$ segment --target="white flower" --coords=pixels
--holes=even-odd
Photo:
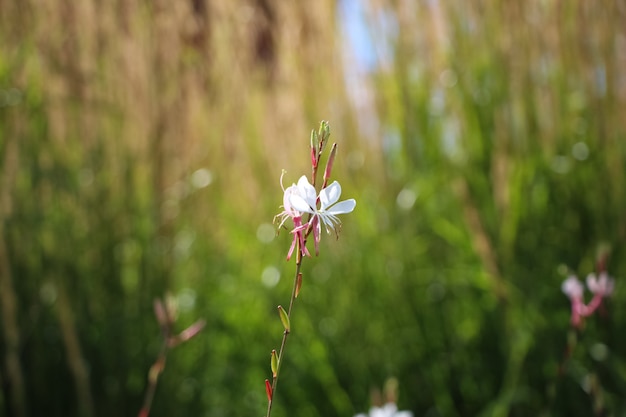
[[[354,417],[413,417],[413,414],[409,411],[397,411],[397,407],[395,403],[390,402],[381,407],[372,407],[367,415],[365,414],[359,414]]]
[[[350,199],[337,203],[341,194],[341,187],[339,183],[335,181],[327,187],[321,190],[319,195],[320,209],[317,208],[317,200],[314,187],[310,184],[305,176],[302,176],[298,182],[298,186],[302,192],[291,194],[289,198],[289,204],[298,211],[309,213],[318,218],[321,223],[323,223],[328,233],[341,223],[336,215],[349,213],[353,211],[356,205],[355,199]]]
[[[601,272],[598,277],[593,273],[589,274],[586,279],[587,283],[587,286],[592,293],[599,295],[603,297],[607,297],[611,295],[613,291],[614,287],[614,280],[608,276],[607,272]]]
[[[278,228],[280,229],[288,219],[292,220],[294,227],[292,231],[293,237],[292,243],[287,255],[287,259],[290,259],[298,243],[302,256],[309,255],[308,251],[305,244],[304,228],[302,224],[302,212],[292,205],[291,200],[295,196],[303,201],[311,203],[315,206],[316,196],[314,187],[310,185],[304,176],[299,179],[298,184],[293,184],[286,189],[283,187],[284,192],[283,199],[283,211],[275,216],[274,221],[279,223]],[[282,186],[282,175],[281,177],[281,188]]]
[[[288,254],[289,259],[298,241],[303,255],[308,255],[305,239],[309,232],[313,232],[316,254],[319,253],[321,222],[329,234],[331,229],[338,233],[336,228],[341,224],[336,215],[352,212],[357,202],[351,199],[337,203],[341,193],[341,186],[335,181],[329,186],[321,190],[318,197],[314,186],[309,183],[306,176],[302,176],[297,182],[284,190],[282,212],[275,216],[275,220],[281,229],[286,220],[291,218],[294,224],[293,234],[294,238]],[[308,213],[312,215],[307,223],[302,224],[302,213]],[[320,205],[317,209],[318,200]]]
[[[296,197],[300,200],[307,202],[307,204],[311,203],[315,206],[316,194],[314,187],[309,184],[305,176],[302,176],[298,182],[298,184],[293,184],[285,189],[284,188],[283,203],[283,211],[276,216],[280,220],[279,229],[288,218],[299,218],[302,214],[302,210],[298,210],[291,202],[292,197]],[[282,183],[282,176],[281,178],[281,185]]]

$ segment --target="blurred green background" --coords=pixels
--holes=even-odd
[[[197,337],[171,351],[158,386],[151,416],[262,416],[266,408],[263,380],[270,377],[270,351],[279,346],[282,328],[275,309],[289,300],[294,263],[285,261],[290,235],[276,235],[271,222],[282,203],[281,169],[287,185],[310,172],[309,133],[322,119],[330,121],[332,139],[340,144],[333,175],[343,185],[343,197],[357,199],[356,212],[344,217],[340,240],[324,235],[320,256],[303,260],[304,282],[295,310],[273,416],[351,416],[370,407],[370,391],[394,376],[399,382],[398,406],[419,416],[626,416],[626,313],[621,278],[625,276],[626,202],[626,7],[625,1],[500,0],[360,1],[285,2],[276,0],[0,1],[0,414],[8,416],[136,416],[141,406],[148,372],[162,344],[151,302],[169,291],[179,301],[178,331],[203,317],[208,325]],[[569,329],[570,303],[559,288],[569,270],[583,277],[594,270],[599,249],[610,248],[609,273],[617,278],[615,294],[577,335]]]

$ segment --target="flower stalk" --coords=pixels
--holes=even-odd
[[[162,344],[157,358],[151,367],[148,374],[148,383],[142,407],[138,413],[138,417],[148,417],[150,413],[151,408],[154,398],[159,377],[165,368],[166,359],[167,355],[171,349],[189,340],[195,336],[203,329],[206,324],[205,320],[201,319],[195,322],[180,333],[175,335],[174,327],[177,316],[177,308],[176,303],[172,296],[167,295],[164,300],[156,298],[153,303],[154,313],[161,330],[162,338]]]
[[[291,319],[295,299],[299,296],[302,286],[303,277],[301,271],[302,260],[307,256],[311,256],[306,246],[308,237],[313,233],[316,256],[319,254],[319,244],[321,237],[321,225],[323,224],[327,232],[334,231],[337,237],[340,229],[341,223],[337,216],[352,212],[357,202],[353,199],[338,202],[341,192],[341,187],[337,181],[328,185],[337,150],[337,145],[333,143],[323,174],[323,184],[319,193],[315,190],[316,179],[322,154],[330,135],[330,130],[328,122],[322,121],[318,131],[313,130],[311,134],[310,154],[312,169],[311,183],[304,174],[298,181],[287,188],[283,187],[283,211],[274,218],[280,230],[289,219],[294,226],[290,232],[293,236],[291,245],[288,251],[287,258],[289,261],[295,250],[295,261],[296,265],[289,304],[286,311],[282,306],[278,305],[278,313],[284,329],[281,343],[278,352],[272,349],[270,364],[272,375],[271,384],[269,379],[265,379],[266,391],[268,401],[266,417],[270,417],[284,356],[287,339],[292,330]],[[307,216],[305,223],[303,219],[305,212]],[[281,178],[281,185],[284,172]]]
[[[271,385],[267,379],[266,382],[266,391],[268,398],[268,404],[266,417],[270,417],[273,403],[273,395],[276,390],[280,371],[283,361],[283,356],[285,349],[288,336],[290,333],[290,326],[286,326],[283,320],[284,329],[283,335],[278,355],[275,355],[275,350],[273,350],[271,361],[272,377]],[[288,309],[285,315],[287,322],[290,322],[291,315],[296,295],[297,282],[298,276],[301,276],[300,270],[301,264],[301,257],[300,262],[296,264],[296,270],[295,279]],[[302,251],[298,248],[298,255]],[[283,315],[281,313],[281,322],[283,319]],[[284,311],[281,306],[280,311]]]

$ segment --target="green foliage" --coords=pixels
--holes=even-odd
[[[420,416],[570,416],[626,414],[626,305],[620,279],[624,277],[626,132],[622,121],[626,98],[621,54],[623,12],[616,2],[600,9],[577,2],[559,7],[548,2],[486,2],[482,8],[453,0],[436,2],[426,10],[402,9],[392,1],[368,6],[369,27],[391,58],[366,74],[372,105],[379,131],[360,131],[362,117],[344,93],[333,4],[302,7],[274,2],[189,2],[197,6],[128,6],[128,10],[94,2],[64,7],[52,0],[44,8],[26,6],[28,14],[8,6],[0,15],[0,275],[1,407],[10,415],[85,416],[138,415],[149,371],[161,348],[160,330],[153,313],[153,299],[172,291],[180,306],[177,332],[202,317],[208,323],[199,335],[170,351],[158,384],[151,415],[260,416],[267,407],[263,381],[271,376],[270,355],[284,329],[275,308],[289,299],[294,264],[284,261],[291,239],[287,229],[275,235],[271,223],[282,202],[281,168],[286,186],[310,172],[309,129],[328,118],[338,149],[332,177],[342,183],[342,196],[358,200],[355,212],[344,218],[340,239],[324,234],[319,256],[303,260],[303,285],[290,324],[291,332],[273,416],[350,416],[369,407],[370,391],[392,376],[399,380],[399,407]],[[599,248],[611,248],[608,270],[617,279],[615,295],[577,333],[569,329],[569,304],[559,287],[569,271],[583,277],[594,270]],[[21,370],[24,398],[20,400],[11,364]],[[394,21],[391,34],[377,26],[381,14]]]

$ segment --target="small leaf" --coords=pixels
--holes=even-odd
[[[276,352],[276,350],[272,350],[271,355],[271,368],[273,376],[273,378],[276,378],[277,376],[278,364],[278,356]]]
[[[302,273],[298,273],[296,280],[295,294],[295,298],[297,298],[300,292],[300,291],[302,284]]]
[[[178,302],[175,296],[168,292],[164,297],[166,314],[169,321],[172,325],[175,322],[178,316]]]
[[[286,332],[289,333],[290,331],[290,321],[289,317],[287,313],[282,306],[278,306],[279,315]]]
[[[271,402],[272,400],[272,388],[270,383],[268,379],[266,379],[265,381],[266,395],[267,393],[268,402]]]

